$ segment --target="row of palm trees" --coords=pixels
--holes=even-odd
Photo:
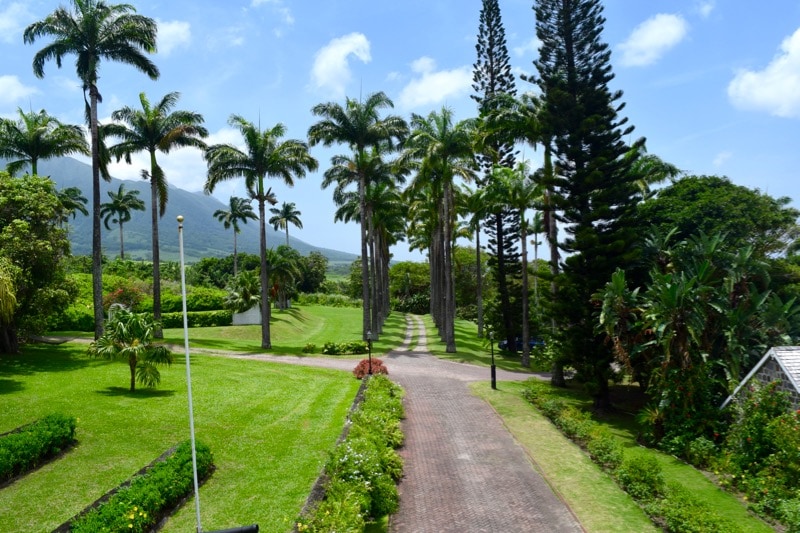
[[[156,21],[137,14],[133,5],[110,5],[102,0],[71,0],[71,10],[61,7],[24,30],[24,41],[30,44],[46,36],[53,40],[33,56],[34,75],[44,77],[44,64],[53,59],[60,68],[64,56],[76,55],[76,73],[83,84],[91,142],[88,152],[92,158],[93,273],[96,337],[101,336],[103,323],[100,236],[101,212],[99,178],[107,175],[107,164],[113,158],[130,162],[133,154],[143,152],[150,156],[150,166],[141,175],[151,183],[154,283],[154,319],[160,319],[160,287],[158,241],[158,217],[164,213],[168,199],[166,176],[156,157],[177,148],[192,147],[203,150],[209,168],[204,190],[211,194],[220,182],[243,177],[249,198],[257,201],[259,224],[261,268],[262,348],[270,348],[268,266],[266,258],[266,204],[275,205],[274,194],[264,185],[267,178],[282,180],[287,185],[317,169],[318,163],[309,153],[310,145],[347,145],[349,154],[333,156],[329,169],[324,173],[323,187],[335,184],[336,219],[360,223],[364,338],[379,335],[389,307],[388,270],[390,246],[406,236],[412,248],[428,251],[431,265],[431,311],[448,351],[455,351],[454,325],[455,309],[452,258],[458,215],[455,179],[472,180],[477,172],[473,154],[481,150],[480,136],[487,131],[474,120],[454,122],[451,110],[444,108],[427,116],[413,115],[409,124],[398,115],[382,114],[394,105],[382,91],[358,100],[347,98],[343,105],[331,101],[312,107],[312,114],[320,120],[309,128],[306,141],[283,138],[287,132],[283,123],[264,130],[236,114],[228,121],[243,137],[243,148],[227,144],[206,146],[203,140],[208,134],[200,114],[174,109],[180,94],[171,92],[153,105],[143,92],[140,96],[140,108],[125,107],[112,113],[112,124],[99,125],[97,117],[99,67],[103,59],[128,64],[155,80],[160,71],[145,55],[156,50]],[[275,215],[271,221],[287,230],[293,216]],[[413,178],[406,191],[399,190],[409,175]],[[117,138],[119,143],[106,147],[106,139]],[[87,153],[85,142],[72,151]]]

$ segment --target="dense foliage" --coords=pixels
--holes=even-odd
[[[10,308],[0,316],[0,353],[17,352],[20,339],[29,334],[41,333],[45,328],[48,318],[58,310],[66,307],[76,296],[75,287],[66,279],[63,262],[70,249],[65,230],[59,228],[59,221],[63,215],[64,208],[56,193],[53,182],[47,178],[28,176],[19,179],[11,178],[6,172],[0,171],[0,276],[3,280],[4,304]]]

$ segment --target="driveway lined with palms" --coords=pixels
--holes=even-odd
[[[489,380],[488,368],[440,360],[427,351],[425,328],[420,317],[408,315],[406,338],[401,346],[382,357],[392,379],[403,386],[407,393],[405,401],[406,418],[403,424],[406,440],[400,452],[405,461],[404,476],[400,484],[400,509],[391,519],[390,531],[396,533],[443,532],[575,532],[583,529],[568,507],[551,489],[547,482],[536,470],[523,448],[519,446],[491,407],[471,394],[468,387],[469,382]],[[259,355],[244,357],[315,366],[352,370],[354,363],[353,359],[314,358]],[[497,369],[497,378],[501,381],[528,379],[532,374],[515,373]]]

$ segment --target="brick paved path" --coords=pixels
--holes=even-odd
[[[566,532],[583,531],[574,516],[533,467],[527,455],[506,430],[499,417],[486,403],[472,395],[467,386],[468,381],[489,380],[489,369],[439,360],[426,352],[425,330],[419,317],[410,317],[418,333],[418,344],[412,352],[407,345],[383,357],[392,378],[406,389],[406,419],[402,425],[407,439],[401,453],[405,460],[404,477],[400,484],[400,510],[391,520],[391,531],[396,533],[479,532],[497,533],[528,532]],[[498,371],[498,379],[525,379],[531,376]]]

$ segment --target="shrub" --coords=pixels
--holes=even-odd
[[[615,472],[618,482],[635,500],[646,503],[664,494],[665,484],[660,466],[655,458],[649,455],[635,454],[626,458]]]
[[[711,440],[704,437],[698,437],[689,443],[687,458],[691,464],[698,468],[708,468],[718,453],[716,446]]]
[[[362,359],[356,366],[353,371],[354,374],[357,379],[361,379],[370,374],[370,369],[373,376],[374,375],[381,374],[388,375],[388,370],[380,359],[376,358],[370,359]]]
[[[666,497],[656,506],[658,513],[666,526],[667,531],[686,533],[734,533],[742,531],[736,524],[715,514],[712,509],[699,502],[685,489],[679,485],[671,484],[667,491]]]
[[[12,432],[0,436],[0,483],[35,468],[73,444],[75,440],[76,418],[58,414],[51,414],[30,424],[23,426]]]
[[[94,331],[94,317],[91,307],[79,304],[75,304],[48,318],[48,329],[52,331]]]
[[[580,445],[585,444],[589,437],[590,432],[596,424],[591,419],[591,415],[587,412],[572,406],[567,406],[558,413],[555,419],[556,424],[563,432],[567,437],[575,441]]]
[[[303,347],[302,352],[305,353],[315,353],[317,348],[315,343],[308,343]]]
[[[605,470],[609,471],[613,471],[617,469],[623,461],[624,453],[623,445],[607,428],[597,425],[590,433],[587,445],[587,450],[594,461]]]
[[[188,441],[178,446],[170,456],[146,469],[142,474],[134,476],[129,483],[111,494],[107,499],[70,521],[70,532],[75,533],[92,533],[100,531],[117,531],[148,532],[186,496],[193,491],[193,475],[191,447]],[[198,479],[205,479],[213,470],[213,458],[209,448],[199,442],[196,444]]]
[[[779,517],[786,526],[785,533],[800,533],[800,495],[792,500],[786,500],[782,502],[779,508]]]
[[[187,321],[189,327],[208,327],[229,326],[232,322],[232,312],[228,310],[220,310],[216,311],[187,312]],[[162,313],[162,326],[165,328],[183,328],[183,312]]]

